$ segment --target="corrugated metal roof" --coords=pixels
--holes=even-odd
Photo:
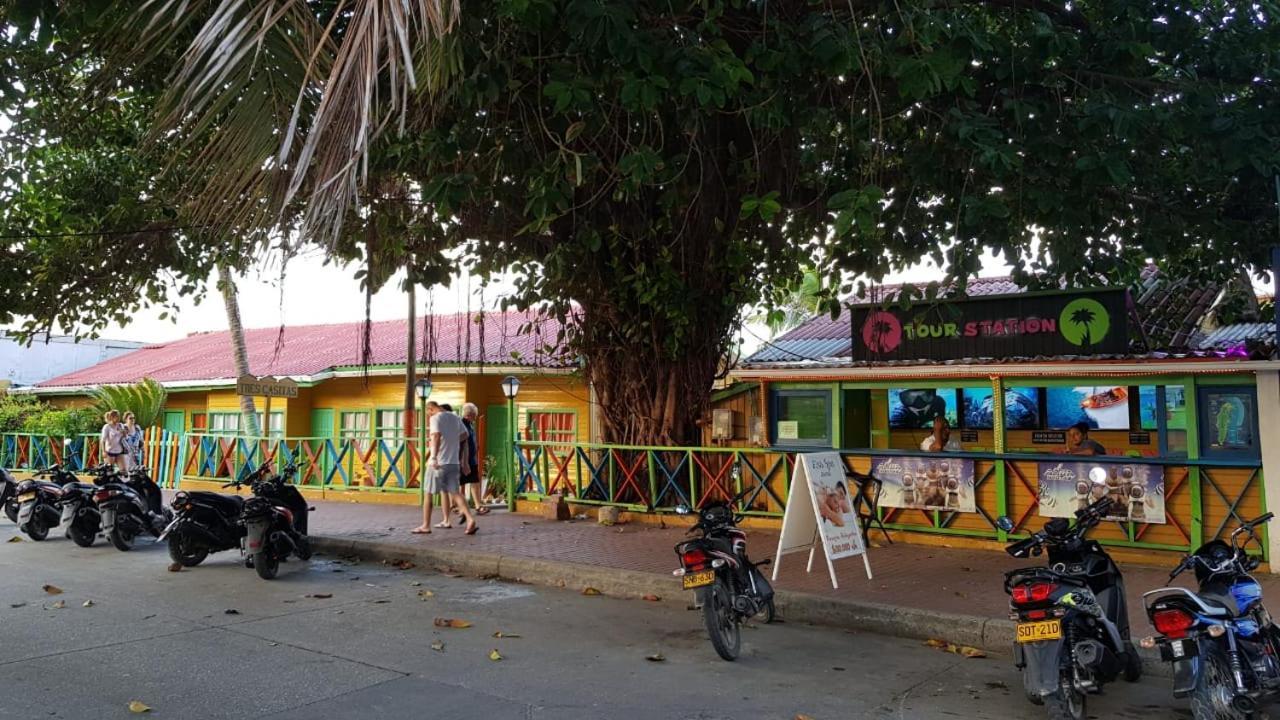
[[[434,363],[566,367],[571,364],[557,345],[560,323],[530,312],[436,315],[419,322],[417,357]],[[174,342],[151,345],[104,362],[38,384],[43,388],[129,383],[149,377],[161,382],[216,380],[236,377],[229,331],[194,334]],[[364,322],[245,330],[250,371],[256,375],[309,377],[331,369],[362,365]],[[370,323],[370,365],[403,365],[407,359],[407,321],[403,319]],[[520,332],[524,325],[530,325],[532,332]],[[428,345],[427,325],[433,342]]]
[[[1219,349],[1241,345],[1247,342],[1255,341],[1275,343],[1276,325],[1272,323],[1238,323],[1219,328],[1213,331],[1198,343],[1199,349]]]
[[[845,356],[850,353],[850,341],[846,334],[845,338],[818,339],[783,339],[770,342],[751,356],[751,363],[764,362],[815,361]]]

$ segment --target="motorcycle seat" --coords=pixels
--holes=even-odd
[[[73,482],[63,486],[65,491],[79,491],[91,494],[97,490],[97,486],[92,484],[77,482]]]
[[[31,489],[35,489],[49,492],[55,495],[61,495],[64,491],[62,485],[54,482],[42,480],[34,480]]]
[[[212,492],[198,491],[192,491],[187,494],[191,501],[209,506],[222,513],[229,516],[239,515],[243,509],[244,498],[238,495],[225,495]]]
[[[1220,591],[1213,589],[1205,589],[1197,594],[1201,601],[1211,610],[1221,610],[1223,615],[1236,616],[1240,614],[1238,604],[1228,591]]]

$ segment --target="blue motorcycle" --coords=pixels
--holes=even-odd
[[[1194,570],[1198,585],[1197,593],[1181,587],[1168,587],[1146,593],[1143,597],[1149,619],[1159,635],[1143,639],[1142,646],[1159,649],[1162,660],[1173,664],[1175,697],[1189,697],[1194,720],[1243,720],[1256,717],[1265,707],[1280,699],[1280,632],[1262,602],[1262,588],[1250,574],[1261,562],[1246,551],[1252,541],[1262,548],[1256,530],[1274,516],[1268,513],[1244,523],[1231,534],[1229,541],[1212,540],[1184,558],[1170,576],[1170,582],[1187,570]]]

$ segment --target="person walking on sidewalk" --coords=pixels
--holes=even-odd
[[[128,472],[127,457],[127,451],[124,444],[126,430],[120,421],[120,413],[116,410],[110,410],[104,414],[104,424],[100,432],[100,447],[103,454],[103,461],[114,466],[122,472]]]
[[[132,412],[126,412],[124,416],[125,436],[123,440],[123,445],[126,451],[126,467],[130,470],[143,464],[143,451],[144,437],[142,429],[136,422],[136,415]]]
[[[473,403],[468,402],[462,406],[462,421],[468,433],[468,439],[466,453],[471,472],[462,474],[461,484],[465,501],[469,500],[478,516],[488,514],[489,510],[483,503],[481,489],[481,474],[478,459],[478,450],[476,434],[476,423],[479,417],[479,407]]]
[[[432,530],[431,519],[433,508],[433,495],[438,492],[442,495],[443,522],[434,527],[443,529],[452,528],[448,515],[452,507],[457,507],[466,519],[466,535],[475,534],[478,528],[475,519],[462,496],[460,489],[460,476],[470,470],[466,452],[468,435],[460,418],[452,412],[447,412],[439,403],[429,402],[427,406],[429,418],[430,449],[429,454],[428,484],[425,490],[422,525],[412,531],[416,534],[430,534]]]

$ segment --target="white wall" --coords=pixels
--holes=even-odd
[[[145,344],[138,342],[84,339],[77,343],[70,336],[37,336],[30,346],[23,346],[0,330],[0,385],[7,381],[14,386],[31,385],[84,368],[132,351]]]

